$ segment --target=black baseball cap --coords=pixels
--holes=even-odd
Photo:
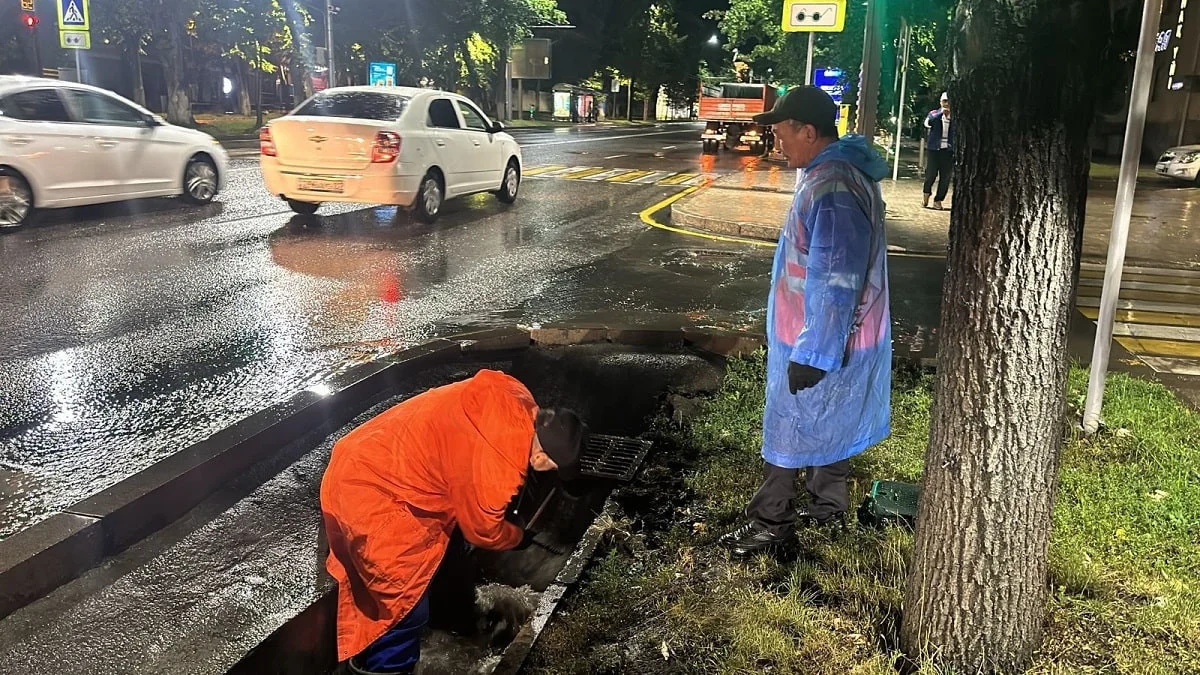
[[[587,442],[588,432],[587,427],[578,414],[568,408],[541,409],[536,416],[535,431],[544,452],[554,461],[558,468],[557,473],[566,480],[572,480],[579,477],[580,471],[579,463],[581,454]]]
[[[801,86],[791,89],[778,99],[772,110],[752,117],[755,123],[763,125],[772,125],[788,120],[792,120],[805,124],[812,124],[819,129],[835,127],[837,115],[837,106],[828,93],[816,87],[810,86]]]

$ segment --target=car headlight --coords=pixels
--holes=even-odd
[[[1182,155],[1178,158],[1178,162],[1188,164],[1193,162],[1200,158],[1200,151],[1192,151]]]

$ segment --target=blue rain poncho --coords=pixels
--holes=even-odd
[[[762,457],[769,463],[786,469],[828,465],[856,455],[885,439],[890,432],[891,334],[883,200],[878,183],[888,168],[863,137],[851,134],[825,148],[805,170],[780,237],[774,263],[768,309],[768,364]],[[818,385],[794,395],[790,394],[787,371],[789,361],[814,367],[828,373]]]

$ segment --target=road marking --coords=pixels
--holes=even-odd
[[[549,178],[560,178],[572,173],[582,170],[589,170],[596,167],[569,167],[555,170],[542,174],[542,177]]]
[[[651,227],[675,233],[698,237],[710,240],[746,244],[762,247],[776,248],[776,244],[763,241],[737,238],[711,234],[677,228],[660,223],[653,218],[654,214],[686,196],[691,194],[700,189],[699,187],[690,187],[655,204],[642,211],[639,216],[643,223]]]
[[[630,170],[624,169],[615,169],[606,171],[592,175],[587,176],[582,178],[582,180],[593,181],[604,181],[626,173]]]
[[[1177,358],[1146,356],[1141,359],[1157,372],[1164,372],[1189,376],[1200,376],[1200,360],[1196,360]]]
[[[655,171],[648,175],[630,182],[637,184],[653,184],[666,177],[673,175],[673,172],[659,171]]]
[[[1122,270],[1126,273],[1133,273],[1187,277],[1195,277],[1200,274],[1200,269],[1196,269],[1152,268],[1133,266],[1125,266]],[[1102,273],[1106,268],[1104,264],[1088,262],[1081,262],[1081,270],[1098,270]]]
[[[1164,302],[1150,302],[1138,301],[1127,298],[1122,298],[1117,301],[1117,309],[1150,312],[1179,313],[1193,315],[1200,315],[1200,307]],[[1077,305],[1081,307],[1098,308],[1100,304],[1100,298],[1083,296],[1077,299]]]
[[[634,170],[611,179],[607,182],[616,183],[620,183],[629,182],[637,178],[645,177],[653,173],[652,171],[638,170]]]
[[[692,179],[697,177],[699,174],[689,173],[680,173],[670,177],[659,181],[658,184],[663,185],[678,185]]]
[[[612,155],[604,158],[607,160],[615,159],[624,157],[628,156],[625,154],[619,154],[615,155]]]
[[[692,129],[682,129],[678,130],[634,134],[612,135],[600,137],[548,142],[542,143],[534,143],[522,144],[523,148],[552,146],[581,143],[597,142],[611,140],[665,135],[687,133],[692,133]]]
[[[544,166],[540,166],[526,169],[523,173],[524,176],[536,176],[559,170],[566,169],[567,167],[563,165],[548,165]]]
[[[707,183],[710,179],[710,177],[705,175],[699,175],[689,180],[684,183],[685,185],[694,186],[702,185]]]
[[[677,148],[677,146],[673,145],[669,145],[671,146],[665,146],[661,149],[666,150],[672,150]]]
[[[1196,286],[1174,283],[1159,283],[1136,281],[1128,281],[1123,278],[1121,286],[1122,290],[1159,291],[1180,294],[1195,294],[1200,295],[1200,285]],[[1081,288],[1093,288],[1102,290],[1103,280],[1099,279],[1081,278],[1079,284]]]
[[[566,179],[577,180],[606,171],[603,167],[587,167],[589,168],[580,169],[561,176],[562,178]]]
[[[1200,313],[1192,314],[1173,312],[1154,312],[1123,310],[1118,310],[1115,314],[1115,320],[1124,323],[1170,326],[1193,327],[1200,327]],[[1087,318],[1094,321],[1098,320],[1099,314],[1097,309],[1080,307],[1079,311]]]

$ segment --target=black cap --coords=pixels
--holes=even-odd
[[[579,461],[587,439],[587,427],[573,410],[562,408],[540,410],[536,418],[535,431],[543,450],[556,464],[558,473],[564,480],[572,480],[579,477]]]
[[[792,120],[805,124],[811,124],[820,129],[836,128],[837,106],[828,93],[816,87],[808,86],[801,86],[791,89],[779,98],[771,111],[754,116],[753,121],[758,124],[767,125],[775,124],[788,120]]]

